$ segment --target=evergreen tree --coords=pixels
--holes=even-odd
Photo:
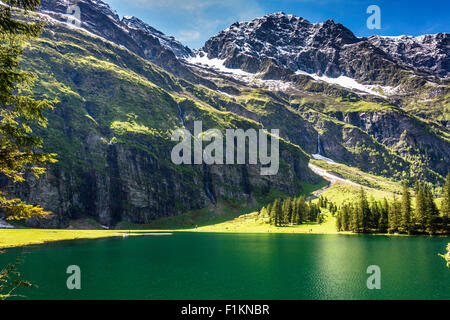
[[[426,231],[431,234],[435,233],[436,227],[436,226],[434,222],[437,217],[439,216],[439,212],[435,203],[433,194],[432,193],[428,185],[425,185],[423,189],[424,196],[425,200],[426,220],[425,225]]]
[[[276,204],[279,199],[277,199],[267,207],[269,207],[269,209],[270,223],[271,224],[277,226],[277,221],[276,219],[277,215]]]
[[[401,206],[397,199],[395,195],[394,196],[392,205],[389,206],[388,223],[389,229],[388,227],[388,232],[390,233],[394,233],[398,231],[400,219],[401,211]]]
[[[338,232],[343,231],[342,224],[342,212],[339,212],[336,216],[336,228]]]
[[[369,227],[370,229],[374,230],[378,230],[378,225],[381,214],[381,206],[378,201],[372,200],[370,207]]]
[[[424,189],[422,185],[421,185],[419,181],[416,181],[415,190],[415,198],[416,203],[415,212],[415,220],[417,224],[417,228],[422,229],[426,224],[428,220],[426,207]]]
[[[411,230],[411,197],[406,183],[403,184],[403,189],[401,203],[401,212],[400,231],[402,232],[409,233]]]
[[[361,186],[358,199],[358,203],[356,219],[356,225],[358,232],[367,232],[369,225],[370,210],[369,205],[366,194],[363,188]]]
[[[272,208],[273,222],[275,226],[282,226],[283,220],[282,204],[281,199],[276,199],[274,203]]]
[[[267,209],[267,213],[269,218],[269,224],[274,224],[273,218],[274,218],[272,214],[273,212],[273,203],[269,203],[266,208]]]
[[[291,223],[294,224],[299,224],[299,217],[298,202],[298,198],[292,198],[292,202],[291,200],[292,206],[292,214]]]
[[[389,204],[386,198],[384,198],[381,205],[381,209],[380,216],[378,224],[378,231],[382,233],[386,233],[388,230],[388,222],[389,208]]]
[[[263,217],[263,218],[268,216],[268,211],[266,207],[262,207],[259,213],[260,216]]]
[[[300,224],[304,222],[307,218],[309,214],[307,209],[306,200],[305,196],[300,196],[297,201],[298,201],[297,205],[298,211],[298,223]]]
[[[287,198],[286,201],[286,206],[285,204],[286,209],[285,218],[286,216],[285,223],[287,224],[292,223],[293,209],[293,207],[292,198]]]
[[[351,216],[350,209],[351,209],[349,205],[347,204],[345,204],[342,209],[342,223],[341,221],[343,231],[349,231],[350,229],[350,214]]]
[[[450,218],[450,171],[447,175],[445,184],[444,185],[444,189],[443,198],[441,206],[441,210],[442,216],[446,218]]]

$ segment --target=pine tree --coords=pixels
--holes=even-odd
[[[273,217],[273,221],[275,226],[282,226],[283,220],[282,203],[281,199],[276,199],[273,205],[272,209]]]
[[[381,205],[381,209],[380,216],[378,224],[378,231],[382,233],[386,233],[388,230],[388,220],[389,208],[389,204],[386,198],[384,198]]]
[[[260,217],[262,217],[263,218],[268,216],[268,211],[266,207],[262,207],[259,213]]]
[[[373,200],[372,201],[370,207],[369,227],[369,228],[373,230],[377,230],[378,229],[378,225],[381,214],[381,206],[377,201]]]
[[[434,197],[428,185],[425,185],[423,189],[425,201],[426,218],[427,218],[425,225],[426,227],[426,231],[432,235],[435,231],[436,227],[434,223],[435,218],[439,216],[439,212],[437,208],[436,204],[434,200]]]
[[[358,203],[356,215],[356,225],[358,232],[367,232],[369,225],[370,210],[368,201],[367,200],[366,194],[363,188],[361,186],[358,199]]]
[[[342,227],[343,231],[349,231],[350,229],[350,214],[351,216],[350,209],[351,209],[349,205],[345,204],[342,209]]]
[[[302,223],[306,221],[309,214],[308,209],[306,202],[306,198],[305,196],[301,196],[299,199],[299,219],[300,223]]]
[[[388,227],[388,232],[390,233],[394,233],[398,231],[400,219],[401,211],[401,206],[397,199],[395,195],[394,196],[392,205],[389,206],[388,223],[389,229]]]
[[[276,199],[275,201],[268,206],[269,210],[269,212],[268,210],[270,218],[269,220],[270,224],[277,226],[277,213],[276,204],[279,199]]]
[[[402,232],[409,233],[411,230],[411,199],[407,184],[405,182],[403,185],[402,199],[401,202],[401,212],[400,231]]]
[[[428,220],[425,200],[424,189],[422,185],[419,181],[416,181],[415,192],[416,203],[415,212],[415,219],[418,225],[417,228],[419,229],[423,229],[426,224]]]
[[[287,198],[286,201],[286,219],[285,223],[287,224],[292,223],[293,209],[293,207],[292,198]]]
[[[336,228],[338,232],[343,231],[342,224],[342,212],[339,212],[336,216]]]
[[[450,171],[447,175],[445,185],[444,183],[444,187],[443,198],[441,206],[441,212],[442,216],[446,218],[450,218]]]

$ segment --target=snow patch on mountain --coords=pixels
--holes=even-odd
[[[312,159],[318,160],[322,160],[328,162],[326,163],[335,164],[338,162],[335,162],[335,161],[331,159],[326,157],[319,154],[312,154],[310,155],[314,158]]]
[[[259,74],[250,73],[242,70],[238,69],[227,68],[224,64],[225,60],[220,59],[216,58],[210,59],[203,53],[198,53],[197,55],[184,60],[189,63],[194,65],[206,67],[222,74],[243,82],[248,84],[266,88],[270,90],[281,91],[285,91],[294,86],[292,83],[280,80],[267,80],[259,79]]]
[[[315,81],[323,81],[332,84],[338,85],[347,89],[356,90],[369,94],[382,97],[386,96],[382,94],[376,90],[381,89],[383,93],[391,93],[395,91],[394,88],[387,86],[367,85],[359,84],[356,80],[346,76],[341,75],[341,76],[334,78],[323,75],[312,74],[299,70],[295,73],[305,75],[312,77]]]
[[[194,65],[206,67],[215,71],[232,77],[237,80],[269,89],[270,90],[285,91],[293,87],[293,84],[289,82],[280,80],[263,80],[258,78],[260,74],[247,72],[240,69],[235,69],[226,67],[225,64],[226,59],[213,58],[209,59],[205,53],[201,52],[196,55],[185,59],[189,63]],[[369,94],[385,98],[385,95],[394,94],[396,89],[388,86],[370,85],[364,85],[351,78],[344,76],[340,76],[336,78],[304,72],[304,71],[299,70],[295,73],[309,76],[316,81],[323,81],[332,84],[338,85],[345,88],[358,91],[361,94]]]
[[[309,162],[308,166],[312,171],[321,176],[327,180],[331,181],[332,183],[339,182],[340,182],[356,186],[361,186],[361,185],[349,180],[342,178],[323,169],[310,163]]]
[[[197,54],[196,56],[190,57],[186,59],[187,62],[196,65],[202,65],[227,74],[232,74],[236,76],[247,78],[254,77],[254,74],[244,71],[240,69],[233,69],[225,67],[224,63],[226,59],[222,59],[216,58],[210,59],[204,54]]]

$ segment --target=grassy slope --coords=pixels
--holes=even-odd
[[[37,244],[42,244],[46,242],[80,239],[92,239],[101,238],[122,236],[123,231],[113,230],[77,230],[59,229],[55,230],[47,229],[9,229],[7,230],[0,230],[0,248],[6,248]],[[139,235],[139,233],[130,233],[132,236]]]
[[[331,216],[327,210],[323,210],[323,212],[326,216],[326,220],[322,224],[312,223],[280,227],[276,227],[268,224],[259,218],[258,212],[254,212],[240,216],[232,220],[214,225],[199,227],[194,231],[203,232],[225,232],[248,233],[303,233],[326,234],[336,234],[336,222],[335,218]]]
[[[362,171],[357,168],[353,167],[343,164],[331,164],[324,161],[315,160],[311,160],[311,163],[315,165],[339,176],[343,178],[367,187],[378,190],[393,193],[400,193],[402,189],[401,184],[394,180],[389,179],[384,177],[366,173]]]

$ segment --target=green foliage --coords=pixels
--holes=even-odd
[[[450,173],[448,173],[446,179],[446,181],[444,187],[443,196],[443,200],[441,206],[441,210],[443,217],[448,218],[450,218]]]
[[[5,268],[0,271],[0,300],[4,300],[11,297],[16,296],[13,292],[19,288],[25,288],[33,286],[31,283],[22,279],[20,273],[17,269],[17,266],[21,264],[22,262],[19,256],[14,263],[8,264]]]
[[[263,218],[268,217],[268,223],[278,227],[289,225],[299,225],[307,223],[322,223],[324,219],[321,208],[328,209],[333,215],[337,210],[336,206],[325,198],[321,197],[318,204],[312,203],[312,200],[306,201],[306,196],[302,195],[297,197],[289,197],[282,199],[278,198],[272,203],[270,203],[259,211],[259,216]]]
[[[429,234],[448,234],[450,231],[450,221],[447,217],[440,215],[436,205],[434,197],[428,185],[418,181],[415,186],[415,198],[416,206],[413,210],[411,203],[411,196],[406,183],[403,186],[403,192],[400,202],[395,195],[390,203],[385,197],[381,200],[375,200],[372,196],[369,202],[363,188],[360,189],[358,199],[349,203],[344,203],[338,210],[336,215],[337,219],[336,224],[337,231],[350,231],[358,233],[371,233],[375,232],[380,233]]]
[[[447,252],[445,255],[439,254],[439,256],[440,256],[446,260],[447,264],[446,264],[449,269],[450,267],[450,243],[449,243],[446,248]]]
[[[412,210],[411,205],[411,197],[408,189],[408,185],[404,182],[403,189],[403,190],[401,202],[401,218],[400,227],[399,231],[406,233],[410,233],[411,231],[411,214]]]
[[[49,162],[55,162],[54,155],[37,151],[43,147],[41,138],[32,134],[33,132],[31,125],[35,124],[45,128],[48,122],[43,113],[45,109],[51,109],[54,101],[44,100],[37,100],[31,95],[25,94],[31,87],[35,79],[34,74],[20,70],[20,57],[23,52],[24,41],[29,38],[36,37],[41,29],[41,24],[20,21],[13,18],[12,8],[1,5],[0,10],[0,134],[0,173],[15,182],[24,182],[27,171],[37,177],[45,172],[44,165]],[[6,212],[8,219],[21,219],[36,215],[47,214],[42,208],[25,204],[19,199],[7,199],[4,193],[0,190],[0,208]],[[35,10],[41,1],[35,0],[10,0],[5,3],[25,10],[20,11],[22,16],[28,14],[28,10]]]

